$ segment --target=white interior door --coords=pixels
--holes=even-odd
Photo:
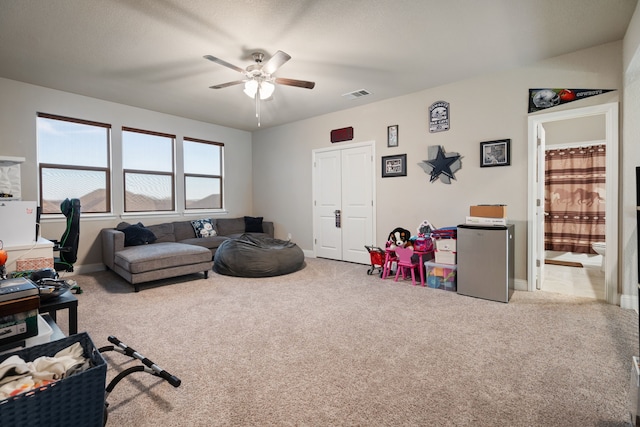
[[[342,209],[342,169],[341,154],[339,150],[315,153],[314,166],[314,194],[315,198],[314,215],[314,243],[316,256],[326,258],[342,260],[342,233],[340,228],[336,226],[336,213]]]
[[[372,186],[372,174],[373,162],[370,146],[359,147],[341,150],[342,166],[342,239],[343,247],[342,260],[347,261],[368,264],[371,257],[364,246],[373,241],[373,222],[372,213],[373,209]]]
[[[374,180],[372,144],[357,145],[357,146],[314,152],[314,243],[316,256],[339,260],[366,264],[370,263],[370,257],[364,246],[374,242],[373,208]]]

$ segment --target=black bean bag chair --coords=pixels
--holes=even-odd
[[[213,271],[223,275],[242,277],[267,277],[288,274],[300,270],[304,265],[304,255],[302,250],[294,243],[264,236],[244,234],[237,238],[225,240],[215,251]]]

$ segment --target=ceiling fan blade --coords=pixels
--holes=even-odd
[[[305,81],[286,78],[277,78],[276,77],[275,82],[279,84],[292,86],[310,89],[313,89],[315,86],[315,82]]]
[[[212,89],[220,89],[235,85],[237,85],[246,82],[246,80],[236,80],[238,81],[233,81],[225,83],[212,86],[209,87]]]
[[[291,59],[291,56],[281,51],[277,51],[262,67],[262,71],[267,74],[272,74],[281,66]]]
[[[204,58],[221,65],[242,73],[245,73],[245,70],[218,58],[211,55],[205,55]]]

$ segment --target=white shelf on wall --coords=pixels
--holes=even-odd
[[[6,167],[11,166],[25,162],[26,159],[23,157],[0,156],[0,167]]]

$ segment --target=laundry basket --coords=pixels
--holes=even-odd
[[[84,351],[84,356],[90,360],[92,366],[85,371],[68,377],[32,391],[14,396],[0,401],[0,424],[4,427],[48,426],[53,427],[66,427],[70,426],[97,427],[104,425],[105,399],[106,362],[95,346],[87,333],[83,332],[66,338],[5,354],[0,355],[0,363],[13,355],[17,355],[27,362],[32,361],[41,356],[53,356],[61,350],[77,342],[81,344]]]

